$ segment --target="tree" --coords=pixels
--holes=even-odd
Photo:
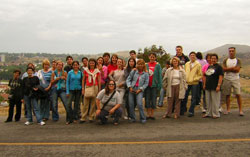
[[[157,57],[157,63],[158,61],[162,68],[163,67],[165,66],[165,62],[168,60],[170,60],[170,54],[166,52],[164,48],[162,47],[164,46],[161,46],[157,47],[156,45],[152,45],[152,46],[148,48],[149,47],[145,47],[144,50],[144,51],[145,52],[141,53],[138,54],[138,58],[143,59],[144,59],[145,62],[149,62],[149,58],[148,57],[151,52],[155,53]],[[139,50],[141,50],[140,48]]]

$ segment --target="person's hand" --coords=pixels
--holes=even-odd
[[[96,111],[96,116],[98,116],[100,114],[101,110],[99,109],[97,110]]]
[[[110,116],[111,115],[115,112],[114,108],[112,108],[109,112]]]
[[[219,92],[220,90],[220,86],[217,86],[216,88],[216,92]]]
[[[203,90],[205,90],[206,86],[204,84],[203,86]]]
[[[65,76],[61,76],[61,79],[66,80],[66,77]]]
[[[37,88],[33,88],[34,91],[37,91],[39,89]]]
[[[62,78],[58,77],[57,76],[56,81],[58,81]]]
[[[21,102],[24,103],[24,99],[21,99]]]
[[[132,94],[133,92],[133,88],[131,87],[130,86],[129,90]]]
[[[49,91],[50,88],[48,87],[49,88],[45,88],[45,91]]]
[[[138,94],[143,91],[140,89],[136,91],[136,94]]]

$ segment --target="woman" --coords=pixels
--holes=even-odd
[[[99,57],[97,60],[98,65],[97,68],[99,69],[101,76],[101,89],[104,89],[105,88],[106,78],[107,80],[107,75],[108,71],[107,70],[107,66],[104,65],[104,61],[103,57]]]
[[[161,67],[159,63],[156,62],[156,54],[151,52],[149,55],[149,63],[146,64],[148,73],[149,73],[149,84],[146,90],[145,91],[145,102],[146,102],[145,106],[147,109],[147,119],[155,120],[154,113],[154,109],[155,111],[156,107],[157,91],[161,89],[162,85]]]
[[[57,118],[55,119],[59,120],[58,107],[58,98],[59,96],[63,104],[66,111],[66,124],[68,124],[72,123],[72,109],[71,111],[67,103],[66,94],[66,88],[67,72],[63,70],[63,62],[59,60],[56,64],[56,70],[52,73],[51,80],[51,84],[56,87],[54,88],[57,89],[53,91],[52,96],[52,117]]]
[[[203,117],[203,118],[207,117],[218,118],[220,117],[219,109],[220,103],[220,94],[221,86],[223,78],[223,70],[221,66],[217,63],[218,59],[218,55],[216,54],[211,54],[211,61],[212,65],[209,66],[205,74],[206,77],[204,79],[203,89],[205,90],[206,98],[207,109],[206,113]]]
[[[76,123],[79,118],[79,108],[80,100],[82,85],[82,81],[83,75],[81,71],[79,69],[79,62],[77,61],[73,61],[72,63],[73,69],[69,71],[68,76],[67,74],[66,87],[66,92],[68,100],[68,104],[69,110],[70,112],[72,109],[72,103],[74,100],[74,107],[72,115],[71,115],[74,122]]]
[[[108,66],[107,69],[108,67],[108,75],[113,71],[117,69],[118,68],[117,64],[118,56],[115,54],[113,54],[111,58],[111,62]]]
[[[117,61],[117,66],[119,67],[115,70],[110,72],[109,77],[109,79],[115,81],[116,85],[117,85],[116,90],[117,91],[119,92],[120,96],[123,100],[125,92],[125,80],[126,82],[123,68],[123,60],[119,58]],[[122,107],[124,114],[123,114],[125,118],[126,113],[125,115],[125,109],[124,105],[120,106]]]
[[[80,123],[84,123],[86,120],[89,108],[89,103],[90,105],[89,118],[89,122],[93,122],[93,121],[95,118],[95,105],[96,97],[101,88],[101,79],[100,72],[97,68],[97,63],[95,59],[89,59],[88,66],[89,67],[85,69],[84,74],[82,81],[82,95],[84,95],[84,102],[82,108],[82,116],[80,122]]]
[[[124,71],[125,79],[126,81],[129,75],[132,70],[136,70],[136,60],[133,58],[129,58],[126,69]],[[124,102],[127,112],[128,116],[130,116],[129,105],[129,88],[127,88],[127,84],[125,84],[125,89],[126,89],[124,97]],[[135,108],[136,106],[136,99],[134,99],[135,106],[134,104]],[[128,119],[129,117],[126,118],[125,116],[125,119]]]
[[[119,109],[122,102],[122,98],[120,97],[119,92],[116,91],[116,86],[115,81],[111,80],[109,80],[106,85],[105,89],[101,90],[99,94],[97,95],[96,102],[97,109],[96,113],[97,119],[100,119],[100,124],[104,124],[107,123],[107,117],[108,115],[112,115],[114,119],[113,118],[113,123],[114,125],[118,125],[119,123],[119,118],[121,117],[122,113],[123,112]],[[101,109],[101,104],[103,104],[103,106]]]
[[[47,92],[47,96],[44,98],[40,99],[41,116],[44,121],[47,121],[49,119],[50,113],[50,105],[52,102],[52,91],[54,88],[51,91],[51,78],[52,70],[50,70],[50,63],[48,59],[44,59],[42,65],[43,69],[38,71],[37,75],[40,81],[40,85],[44,88],[45,92]],[[54,117],[51,118],[55,121],[57,121],[57,119],[53,119]]]
[[[37,76],[33,76],[34,71],[33,68],[29,67],[28,67],[26,71],[28,75],[28,77],[26,77],[23,79],[24,89],[24,99],[26,107],[27,113],[27,120],[25,123],[25,125],[30,125],[33,123],[32,114],[32,108],[33,108],[37,121],[40,125],[45,125],[45,122],[42,121],[42,118],[40,112],[40,108],[37,101],[37,94],[38,88],[36,87],[40,84],[39,79]]]
[[[129,105],[131,122],[135,122],[136,117],[135,116],[135,103],[134,99],[136,99],[137,106],[139,110],[140,115],[140,119],[141,123],[145,123],[146,122],[146,118],[144,114],[143,103],[142,105],[143,99],[143,93],[146,88],[147,88],[149,81],[149,75],[146,71],[146,66],[144,60],[140,59],[137,62],[136,70],[131,71],[126,81],[127,85],[129,89]]]
[[[172,67],[167,70],[163,79],[163,85],[166,90],[166,94],[168,99],[168,105],[167,110],[163,118],[167,118],[171,117],[172,111],[173,105],[174,107],[174,118],[176,119],[180,117],[180,104],[182,99],[184,99],[186,90],[187,88],[186,78],[186,74],[183,68],[181,68],[180,64],[180,60],[178,57],[174,57],[171,62],[172,62]]]

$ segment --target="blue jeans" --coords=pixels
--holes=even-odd
[[[158,106],[162,107],[163,106],[163,102],[165,94],[166,94],[166,90],[163,88],[161,88],[160,95],[158,102]]]
[[[133,93],[129,92],[129,115],[130,113],[129,117],[130,117],[132,121],[135,121],[136,117],[135,112],[135,101],[134,101],[136,97],[136,104],[138,108],[140,116],[140,121],[146,121],[146,118],[144,112],[142,100],[143,98],[143,92],[141,92],[138,94]],[[138,87],[135,87],[133,90],[136,91],[134,90],[138,90]]]
[[[69,112],[70,110],[73,111],[71,117],[72,115],[73,120],[78,120],[80,118],[79,115],[79,110],[80,100],[81,94],[81,90],[71,90],[70,89],[68,102]],[[74,109],[72,109],[72,101],[74,101]]]
[[[48,97],[44,99],[40,99],[40,103],[41,115],[42,119],[49,119],[50,113],[50,106],[52,103],[52,94],[54,89],[55,91],[55,88],[53,88],[49,91],[48,92]]]
[[[70,110],[68,104],[66,96],[66,91],[64,90],[55,90],[54,92],[53,90],[52,96],[53,100],[52,98],[52,119],[55,120],[59,120],[58,107],[58,98],[59,96],[64,106],[66,113],[66,120],[67,122],[71,122],[72,120],[72,116],[71,118],[72,112],[72,110]]]
[[[42,120],[40,113],[40,107],[38,103],[36,98],[32,98],[25,95],[24,94],[24,99],[26,107],[27,113],[27,121],[32,122],[33,122],[32,115],[32,107],[34,110],[34,112],[38,123],[40,123]]]
[[[155,109],[156,107],[157,92],[157,88],[155,87],[147,87],[145,91],[145,107],[148,108]]]
[[[199,84],[195,85],[188,85],[188,89],[186,90],[185,97],[182,101],[181,104],[181,112],[180,110],[181,115],[185,114],[183,113],[187,111],[187,105],[188,97],[191,90],[191,96],[192,96],[191,100],[191,104],[189,109],[189,113],[192,114],[194,114],[194,110],[195,106],[199,103],[198,96],[199,98],[198,94],[199,90]]]

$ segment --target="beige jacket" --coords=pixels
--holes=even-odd
[[[201,64],[197,61],[194,62],[194,65],[192,69],[191,66],[191,61],[190,61],[185,64],[185,69],[187,81],[188,86],[189,85],[196,85],[200,82],[199,81],[202,77],[202,72],[201,68],[202,70]]]
[[[167,70],[164,76],[163,81],[163,87],[166,91],[167,98],[168,97],[172,97],[171,88],[173,72],[174,69],[172,67],[168,69]],[[179,72],[180,74],[180,86],[179,95],[179,99],[184,99],[187,88],[186,78],[186,74],[184,70],[185,69],[180,68]]]

